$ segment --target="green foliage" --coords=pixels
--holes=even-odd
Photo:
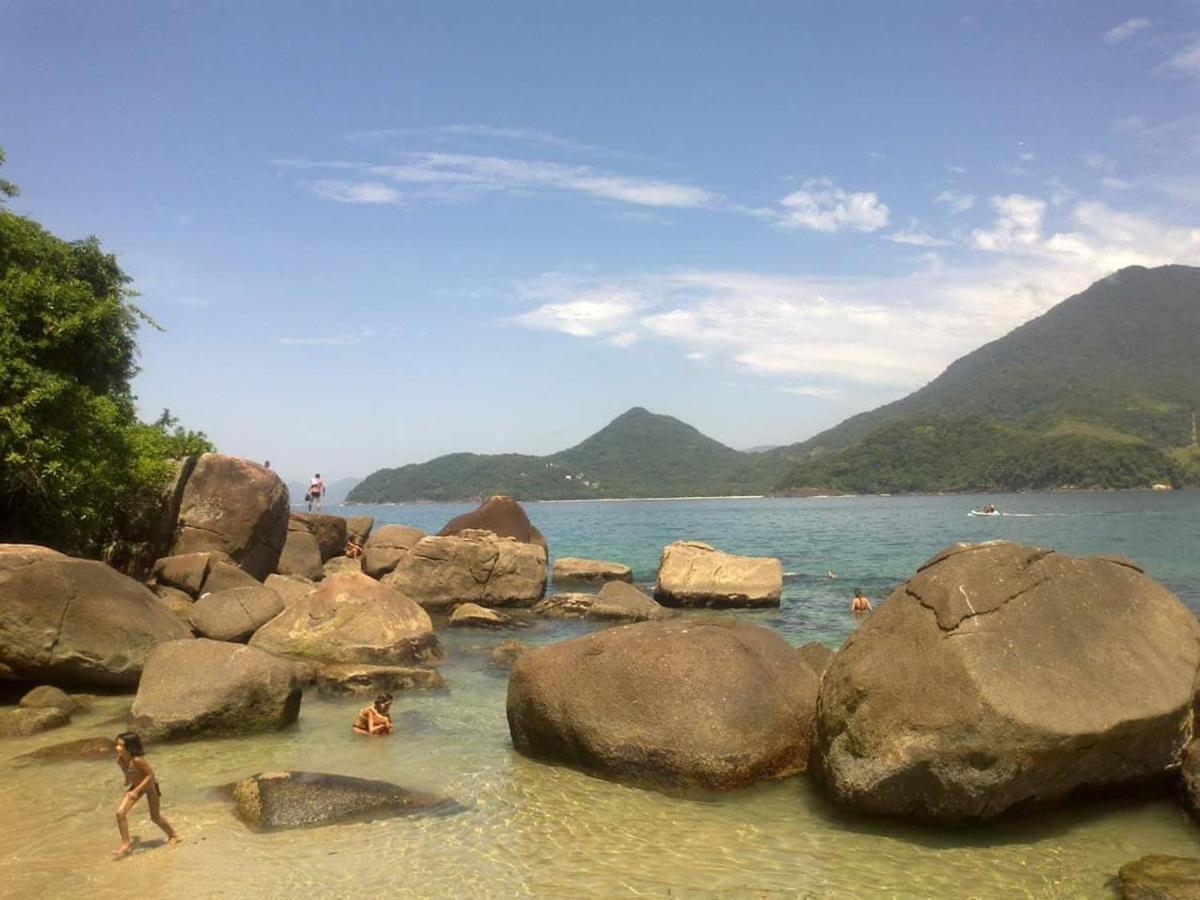
[[[70,242],[54,237],[32,220],[0,207],[0,539],[43,543],[74,554],[99,555],[120,539],[135,540],[150,528],[172,469],[170,460],[181,453],[212,448],[202,433],[183,431],[168,413],[150,426],[137,421],[129,382],[136,372],[136,332],[140,322],[151,322],[131,301],[128,278],[95,238]],[[3,183],[0,192],[11,196],[15,189]]]
[[[1087,434],[1047,435],[977,416],[909,418],[886,425],[849,448],[813,454],[794,465],[776,487],[783,491],[818,490],[857,493],[1008,491],[1055,488],[1134,488],[1159,483],[1179,483],[1180,468],[1163,452],[1146,444],[1104,440]]]
[[[347,499],[353,502],[400,502],[416,500],[448,501],[506,493],[519,499],[568,499],[756,494],[766,492],[779,476],[779,463],[754,454],[743,454],[709,438],[679,420],[633,408],[578,445],[550,456],[453,454],[419,464],[377,471],[356,486]]]

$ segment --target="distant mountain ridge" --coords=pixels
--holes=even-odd
[[[928,385],[895,402],[855,416],[801,443],[740,453],[672,417],[634,407],[582,442],[550,456],[452,454],[422,463],[374,472],[350,492],[349,502],[449,501],[506,493],[523,500],[747,495],[773,492],[899,492],[1033,489],[1061,487],[1141,487],[1156,483],[1200,485],[1200,448],[1195,447],[1196,414],[1200,407],[1200,267],[1124,268],[1010,332],[957,360]]]
[[[706,436],[693,427],[673,417],[653,413],[635,406],[577,445],[549,456],[514,454],[483,455],[468,453],[449,454],[427,462],[374,472],[350,492],[349,503],[460,500],[500,493],[523,499],[569,499],[760,494],[770,490],[781,472],[781,463],[744,454]]]
[[[831,429],[774,453],[793,464],[778,486],[781,490],[910,491],[1017,489],[1052,487],[1121,487],[1200,483],[1200,456],[1193,445],[1200,402],[1200,268],[1172,265],[1155,268],[1131,267],[1116,272],[1000,338],[953,362],[940,377],[905,398],[850,418]]]

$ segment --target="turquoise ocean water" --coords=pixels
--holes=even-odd
[[[0,740],[0,897],[356,897],[491,897],[1116,898],[1113,877],[1121,864],[1149,853],[1200,855],[1200,829],[1172,799],[1158,795],[1088,803],[978,828],[926,829],[847,816],[829,807],[802,776],[724,794],[666,792],[623,784],[521,757],[511,748],[505,715],[506,670],[489,664],[489,651],[510,634],[448,629],[439,619],[446,690],[405,693],[393,705],[400,733],[386,741],[355,738],[349,728],[359,702],[305,695],[298,724],[279,733],[151,747],[149,756],[164,787],[164,811],[185,841],[174,851],[153,844],[159,836],[140,807],[131,817],[132,829],[144,842],[129,860],[113,864],[107,854],[118,842],[112,813],[122,793],[121,775],[111,760],[29,764],[20,755],[48,744],[117,731],[130,697],[98,698],[66,728],[31,737]],[[817,639],[836,647],[852,631],[848,597],[860,586],[877,602],[939,548],[956,541],[1006,538],[1077,553],[1126,554],[1175,591],[1193,610],[1200,608],[1200,493],[1103,493],[1000,496],[535,503],[526,508],[549,542],[552,556],[579,555],[627,561],[643,586],[652,583],[661,546],[679,538],[703,539],[732,552],[779,556],[787,573],[781,609],[732,614],[777,629],[795,644]],[[453,797],[467,808],[460,815],[401,819],[268,834],[250,833],[235,819],[222,786],[254,773],[282,769],[334,772],[391,781]],[[337,509],[435,531],[466,505],[409,505]],[[582,622],[541,621],[516,636],[532,645],[568,638],[594,627]],[[967,517],[969,509],[990,501],[1013,515],[983,519]]]

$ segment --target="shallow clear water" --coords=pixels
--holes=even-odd
[[[276,897],[311,896],[518,896],[1085,897],[1115,896],[1109,881],[1122,863],[1150,852],[1197,855],[1200,831],[1167,799],[1096,804],[981,829],[925,830],[846,817],[828,808],[801,777],[725,795],[675,795],[628,786],[520,758],[510,748],[504,712],[506,672],[489,666],[488,652],[507,635],[442,631],[448,691],[402,695],[393,707],[400,733],[391,740],[354,739],[348,725],[359,703],[306,696],[298,726],[279,734],[150,748],[150,759],[164,785],[164,812],[186,840],[175,850],[152,845],[117,864],[106,858],[119,841],[112,815],[123,787],[113,762],[15,762],[27,750],[92,734],[112,735],[131,698],[103,697],[65,729],[0,744],[7,771],[0,788],[0,897],[54,897],[83,892],[100,896]],[[705,539],[731,551],[780,556],[788,575],[782,610],[737,614],[776,628],[796,643],[818,638],[836,646],[853,627],[846,609],[851,588],[861,586],[877,600],[933,552],[952,541],[1004,537],[1078,553],[1122,553],[1137,560],[1194,608],[1200,607],[1200,494],[1017,495],[1013,496],[529,504],[530,516],[546,535],[554,555],[598,556],[630,562],[639,581],[652,581],[660,547],[679,537]],[[218,786],[269,769],[306,769],[380,778],[453,797],[468,807],[464,813],[261,835],[248,832],[235,819]],[[368,508],[378,519],[435,529],[465,507],[424,505]],[[518,637],[532,644],[584,632],[579,623],[541,623]],[[967,510],[988,500],[1029,517],[967,518]],[[145,842],[160,838],[140,803],[130,821]]]

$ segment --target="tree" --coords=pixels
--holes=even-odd
[[[153,323],[133,302],[129,278],[95,238],[66,242],[2,205],[18,191],[10,182],[0,180],[0,539],[42,543],[75,554],[100,555],[120,540],[136,540],[143,536],[172,469],[165,454],[212,448],[202,433],[182,431],[168,413],[153,425],[138,422],[130,382],[136,371],[136,335],[139,323]]]

